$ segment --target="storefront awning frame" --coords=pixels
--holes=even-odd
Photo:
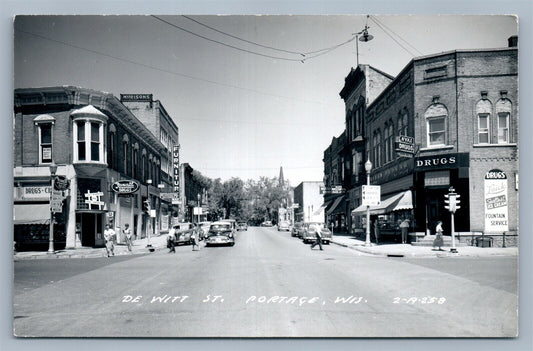
[[[345,196],[343,195],[338,197],[337,197],[334,201],[333,205],[326,211],[327,215],[330,215],[338,213],[343,212],[342,210],[336,210],[338,209],[340,204],[345,200]]]
[[[44,225],[50,223],[50,206],[47,202],[46,204],[14,204],[13,211],[13,219],[14,225],[31,225],[40,224]]]
[[[409,190],[391,196],[383,200],[380,205],[376,206],[370,206],[369,210],[371,215],[377,215],[381,214],[390,213],[394,211],[405,210],[409,210],[413,208],[412,203],[412,194],[410,190]],[[361,205],[352,211],[352,215],[362,215],[366,214],[367,210],[367,206]]]

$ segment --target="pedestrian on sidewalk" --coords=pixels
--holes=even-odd
[[[177,252],[175,250],[175,229],[173,226],[169,231],[167,239],[167,248],[170,248],[169,253],[173,252],[173,253]]]
[[[314,225],[315,231],[315,241],[311,246],[311,250],[317,245],[319,245],[321,251],[322,249],[323,251],[322,243],[321,228],[319,224],[318,223]]]
[[[402,243],[405,244],[407,243],[408,231],[410,224],[410,223],[409,219],[405,218],[401,223],[400,226],[402,239]]]
[[[433,243],[433,245],[434,249],[437,245],[439,251],[443,251],[441,247],[443,246],[443,241],[442,234],[443,230],[442,225],[442,221],[438,221],[435,229],[436,233],[436,237]]]
[[[379,245],[380,227],[379,229],[379,220],[377,217],[374,222],[374,233],[376,244],[377,245]]]
[[[131,230],[128,223],[126,223],[125,226],[124,230],[123,228],[123,232],[126,242],[127,246],[129,251],[132,252],[132,235]]]
[[[114,255],[114,249],[115,231],[111,228],[110,228],[109,224],[106,224],[104,232],[104,237],[107,255],[107,257],[110,257],[110,253],[113,257]]]
[[[193,229],[192,233],[191,234],[191,239],[192,251],[198,251],[194,248],[197,247],[199,252],[200,249],[199,242],[198,236],[199,238],[199,235],[197,229]]]

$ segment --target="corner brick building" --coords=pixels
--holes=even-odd
[[[378,220],[383,234],[398,238],[400,219],[411,219],[411,240],[415,241],[434,233],[436,222],[443,221],[445,234],[451,235],[450,213],[445,207],[445,195],[449,193],[451,186],[460,196],[460,207],[455,213],[455,230],[460,241],[467,244],[475,244],[478,237],[486,234],[492,237],[494,245],[517,245],[518,215],[518,52],[514,36],[508,48],[472,50],[458,50],[415,58],[384,88],[377,87],[381,92],[372,100],[367,99],[361,86],[372,86],[365,82],[368,66],[361,65],[349,75],[358,79],[346,80],[341,96],[345,100],[347,113],[346,117],[348,132],[354,122],[353,101],[366,101],[362,114],[364,135],[357,139],[348,138],[345,150],[363,151],[365,156],[360,159],[345,151],[343,179],[348,194],[360,194],[363,181],[353,182],[354,175],[361,173],[356,179],[360,179],[367,159],[372,162],[371,185],[381,185],[381,205],[370,209],[374,220]],[[352,232],[360,231],[365,224],[360,220],[366,213],[366,206],[358,206],[358,196],[350,195],[356,201],[350,201],[346,215],[352,215]],[[399,138],[404,138],[412,149],[406,152],[399,149]]]

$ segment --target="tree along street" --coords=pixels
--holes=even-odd
[[[125,260],[107,259],[110,264],[99,264],[99,259],[39,260],[15,262],[14,330],[16,336],[83,337],[380,337],[444,337],[448,336],[481,337],[513,336],[517,328],[517,257],[481,259],[477,258],[411,259],[362,256],[356,251],[334,245],[325,245],[324,251],[314,250],[286,232],[279,232],[274,228],[249,227],[248,231],[238,232],[235,247],[204,247],[199,251],[192,251],[190,246],[178,246],[174,255],[164,251]],[[30,284],[36,275],[41,275],[40,283]],[[66,273],[58,277],[57,269]]]

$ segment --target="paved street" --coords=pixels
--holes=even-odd
[[[162,249],[148,255],[133,255],[121,257],[60,260],[24,260],[15,262],[14,321],[15,334],[19,336],[52,336],[197,337],[444,337],[448,336],[481,337],[513,336],[517,329],[517,256],[499,257],[392,258],[371,256],[337,245],[325,245],[324,251],[312,250],[287,232],[279,232],[274,228],[253,228],[238,233],[235,247],[205,247],[193,253],[190,246],[179,246],[173,255]]]

